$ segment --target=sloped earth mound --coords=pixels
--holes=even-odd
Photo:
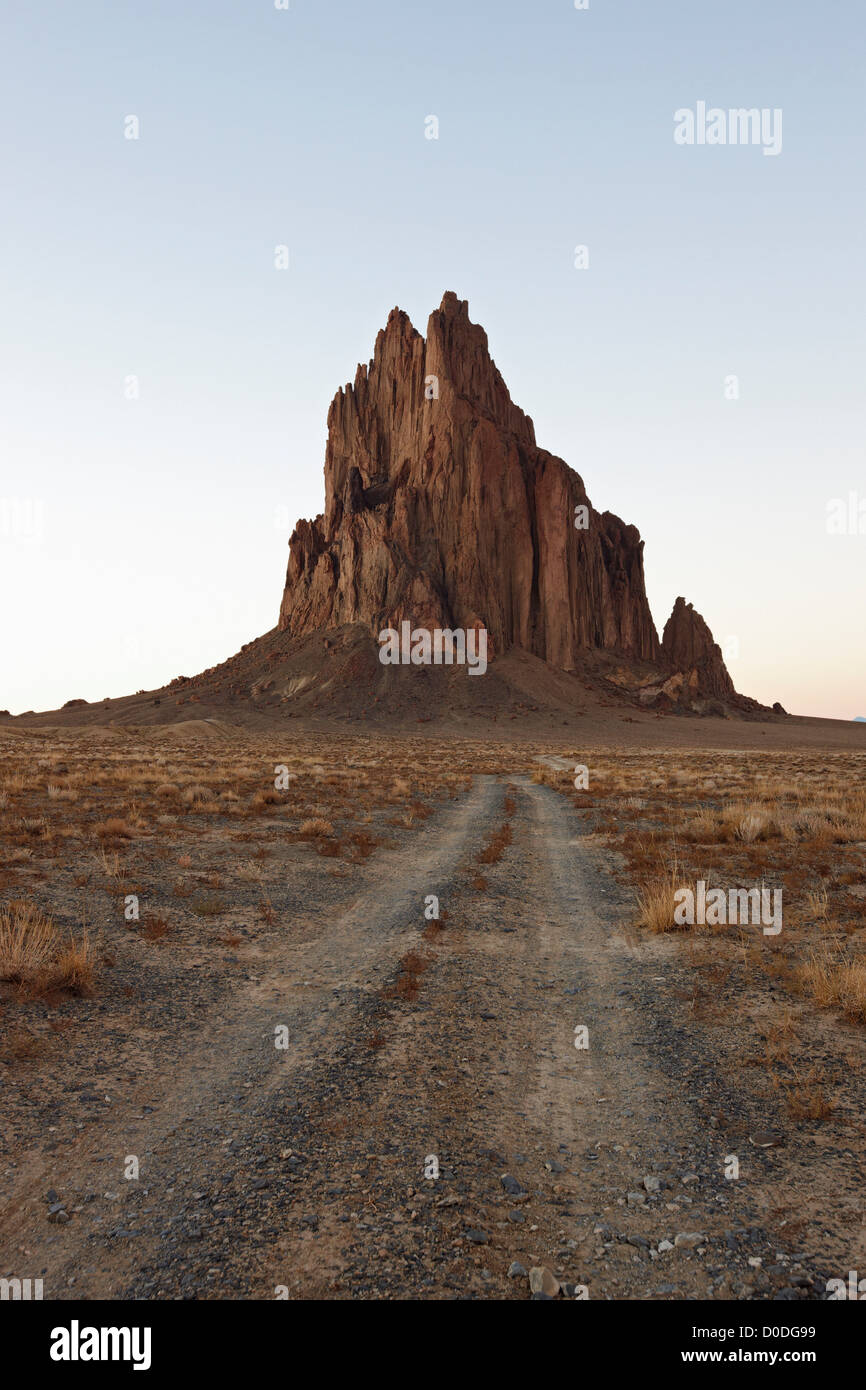
[[[467,666],[382,665],[378,645],[366,627],[351,625],[298,637],[275,630],[245,645],[234,657],[194,677],[180,676],[161,689],[91,704],[76,699],[62,709],[2,720],[0,730],[82,727],[129,729],[168,725],[190,732],[266,728],[297,721],[297,728],[381,726],[392,731],[420,726],[466,734],[498,726],[512,732],[531,734],[587,716],[600,721],[620,716],[655,724],[659,716],[704,715],[784,724],[786,720],[737,695],[731,703],[684,700],[682,679],[671,694],[671,675],[648,663],[625,659],[612,652],[587,651],[577,672],[562,671],[517,646],[491,659],[484,674],[471,675]]]

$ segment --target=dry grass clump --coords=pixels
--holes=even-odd
[[[47,793],[49,800],[64,800],[72,802],[77,801],[79,793],[77,788],[69,786],[63,787],[57,784],[47,783]]]
[[[674,916],[677,905],[675,895],[684,886],[681,881],[681,875],[673,869],[667,877],[651,880],[638,889],[636,896],[638,908],[638,924],[657,934],[675,931],[691,930],[689,924],[676,924]]]
[[[357,830],[350,833],[349,838],[349,842],[353,846],[356,856],[361,859],[369,857],[380,841],[365,831],[361,830]]]
[[[820,889],[807,892],[806,897],[807,906],[811,915],[818,920],[826,920],[828,913],[829,896],[825,886]]]
[[[285,799],[280,793],[273,789],[267,789],[263,790],[258,790],[251,799],[250,806],[252,810],[257,811],[262,810],[264,807],[284,803]]]
[[[35,1035],[26,1028],[14,1027],[5,1032],[2,1038],[2,1059],[7,1062],[24,1062],[42,1058],[48,1055],[50,1050],[47,1037]]]
[[[184,788],[182,795],[183,802],[191,807],[199,802],[206,802],[210,800],[213,794],[210,789],[199,784],[190,784]]]
[[[824,1088],[825,1079],[817,1067],[813,1067],[804,1075],[799,1074],[796,1069],[794,1078],[780,1082],[775,1077],[771,1078],[776,1089],[784,1088],[787,1108],[792,1119],[797,1122],[808,1122],[813,1123],[829,1119],[835,1108],[835,1101],[828,1097]]]
[[[168,919],[149,913],[142,918],[140,928],[140,935],[149,941],[155,942],[163,939],[171,930]]]
[[[531,781],[537,785],[545,785],[561,791],[573,789],[573,773],[564,769],[556,769],[545,764],[541,765],[535,764],[531,770]]]
[[[130,839],[135,838],[135,831],[124,818],[112,817],[94,827],[95,834],[101,839],[105,840],[114,839]]]
[[[256,882],[261,880],[263,871],[261,864],[257,863],[253,860],[246,860],[238,864],[235,870],[235,876],[243,882]]]
[[[62,949],[42,984],[42,989],[62,989],[81,996],[92,993],[95,967],[89,940],[86,934],[77,941],[70,937],[68,945]]]
[[[334,828],[331,822],[321,817],[316,817],[303,822],[298,833],[301,839],[313,839],[333,836]]]
[[[684,829],[684,835],[688,840],[698,843],[706,843],[715,841],[719,836],[719,825],[717,813],[708,807],[702,807],[691,816],[689,823]]]
[[[262,898],[259,904],[259,912],[262,919],[267,925],[275,925],[278,920],[278,914],[273,904],[267,894],[264,892]]]
[[[109,854],[104,845],[100,849],[97,863],[102,869],[106,877],[110,880],[115,880],[119,878],[121,873],[121,869],[119,856],[116,850]]]
[[[23,832],[29,835],[43,837],[47,836],[48,832],[48,823],[44,816],[37,817],[22,817],[20,823],[20,827]]]
[[[36,905],[24,900],[13,900],[0,909],[0,979],[19,984],[25,993],[38,994],[53,989],[62,989],[80,995],[91,992],[94,973],[93,956],[87,934],[76,942],[71,936],[66,944],[51,919]]]
[[[766,839],[770,829],[770,823],[767,817],[759,811],[748,811],[739,821],[734,832],[737,838],[746,843],[751,843],[758,840]]]
[[[23,900],[16,900],[0,909],[0,978],[17,983],[34,976],[55,956],[57,947],[57,932],[51,920],[36,906]]]
[[[793,1120],[814,1122],[830,1119],[835,1108],[834,1102],[826,1096],[822,1086],[818,1083],[802,1086],[798,1086],[790,1089],[787,1098],[787,1108]]]
[[[850,1021],[862,1024],[866,1022],[866,958],[845,958],[837,954],[826,951],[813,953],[797,972],[800,982],[820,1006],[838,1008]]]

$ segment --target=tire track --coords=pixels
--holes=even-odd
[[[158,1247],[177,1230],[201,1231],[185,1194],[210,1186],[230,1140],[245,1128],[250,1097],[262,1098],[319,1057],[331,1055],[347,1037],[365,1026],[366,1003],[388,978],[406,945],[418,940],[426,894],[446,895],[462,856],[480,839],[501,803],[502,793],[493,777],[479,777],[469,792],[419,831],[422,841],[366,863],[362,883],[349,906],[327,908],[324,922],[314,904],[300,923],[304,940],[271,940],[256,962],[261,978],[238,989],[227,1014],[203,1016],[181,1070],[164,1077],[160,1106],[147,1115],[128,1104],[116,1104],[95,1135],[89,1132],[78,1148],[58,1158],[29,1162],[26,1183],[19,1184],[5,1210],[0,1264],[16,1268],[16,1251],[25,1248],[44,1270],[45,1298],[114,1297],[150,1257],[159,1265]],[[61,1190],[74,1218],[64,1226],[45,1227],[45,1192],[50,1184]],[[140,1180],[124,1184],[118,1177],[129,1154],[139,1159]],[[288,1047],[278,1051],[274,1031],[278,1025],[286,1028]],[[116,1193],[106,1217],[103,1193]],[[278,913],[283,903],[275,892],[274,903]]]

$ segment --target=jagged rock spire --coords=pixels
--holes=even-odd
[[[532,420],[515,405],[489,353],[485,331],[469,320],[467,303],[449,291],[429,320],[425,340],[403,312],[394,308],[376,340],[373,358],[333,400],[328,417],[324,514],[312,522],[300,521],[292,537],[279,628],[297,634],[347,623],[363,623],[375,634],[406,619],[425,626],[486,626],[493,653],[518,644],[565,671],[578,667],[580,650],[609,647],[648,661],[660,657],[659,643],[645,594],[642,541],[636,528],[591,507],[581,477],[562,461],[536,445]]]

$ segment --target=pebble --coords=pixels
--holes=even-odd
[[[767,1148],[780,1147],[785,1143],[784,1136],[779,1133],[771,1131],[756,1131],[755,1134],[750,1136],[750,1141],[754,1146],[762,1148]]]
[[[500,1180],[502,1186],[509,1195],[516,1196],[521,1196],[526,1194],[527,1190],[516,1178],[509,1174],[503,1174]]]
[[[690,1232],[676,1234],[674,1243],[677,1248],[693,1249],[702,1244],[706,1238],[703,1234]]]
[[[542,1295],[548,1298],[555,1298],[560,1291],[559,1281],[555,1277],[550,1270],[545,1267],[533,1267],[529,1273],[529,1284],[533,1295]]]

